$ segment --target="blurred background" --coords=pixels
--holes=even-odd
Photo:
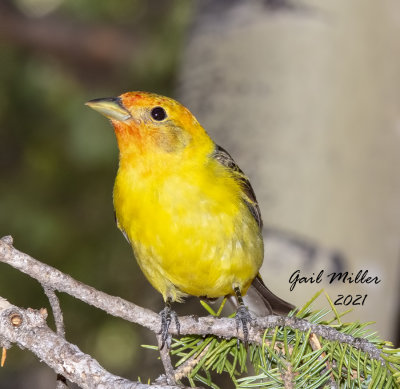
[[[133,258],[132,251],[114,224],[111,193],[118,162],[117,147],[110,124],[82,104],[92,98],[118,95],[127,90],[147,90],[177,98],[192,111],[214,139],[226,149],[249,176],[259,200],[265,224],[266,257],[262,272],[268,287],[286,299],[301,306],[322,286],[334,300],[338,294],[367,296],[364,306],[356,306],[347,320],[377,321],[373,328],[399,346],[400,210],[400,4],[395,0],[315,1],[255,0],[251,2],[232,0],[121,0],[117,2],[73,0],[0,0],[0,235],[13,235],[15,247],[87,284],[159,312],[162,308],[161,296],[149,286]],[[60,294],[68,340],[96,358],[107,370],[131,379],[155,379],[161,371],[156,352],[140,348],[140,344],[156,344],[152,334],[134,325],[112,317],[69,296]],[[0,388],[54,388],[54,373],[28,352],[13,347],[0,374]],[[39,283],[0,262],[0,295],[17,306],[37,308],[49,306]],[[299,268],[303,276],[342,271],[357,273],[360,269],[380,278],[380,284],[300,284],[290,293],[289,276]],[[175,307],[180,314],[203,312],[195,298]],[[320,306],[327,306],[325,299],[319,299]]]

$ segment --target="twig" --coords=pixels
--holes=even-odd
[[[374,344],[365,339],[359,338],[354,338],[353,336],[342,333],[331,327],[324,325],[311,323],[305,320],[294,317],[278,316],[273,315],[256,319],[256,326],[260,328],[275,328],[276,326],[287,327],[298,330],[305,333],[311,330],[311,333],[331,341],[336,341],[340,343],[345,343],[368,354],[371,358],[376,360],[383,364],[385,363],[384,359],[380,356],[381,352]]]
[[[52,310],[56,327],[56,331],[59,336],[65,337],[65,329],[64,325],[63,316],[60,305],[59,300],[53,289],[46,287],[44,287],[44,291],[49,300]]]
[[[175,370],[174,374],[175,380],[179,381],[180,380],[185,377],[188,377],[192,371],[198,363],[208,351],[210,347],[209,343],[199,355],[194,355],[187,360]]]
[[[102,310],[112,315],[140,325],[154,332],[159,331],[161,321],[159,315],[147,309],[138,306],[119,297],[112,296],[97,290],[76,280],[53,267],[40,262],[28,255],[19,251],[12,246],[12,238],[8,236],[0,239],[0,261],[8,264],[35,279],[44,287],[50,288],[56,291],[63,292],[68,294]]]
[[[311,333],[309,338],[309,342],[311,346],[311,348],[315,351],[317,350],[321,350],[322,347],[320,342],[317,336],[313,333]],[[330,375],[330,388],[332,389],[336,389],[337,387],[335,380],[329,360],[326,360],[325,365],[326,363],[326,369],[324,369],[324,371],[326,370],[330,372],[329,377]],[[326,356],[326,352],[322,352],[320,356],[318,358],[319,360],[323,360]]]
[[[285,389],[295,389],[295,375],[293,372],[293,367],[290,363],[286,363],[286,368],[288,369],[282,369],[281,373],[280,373],[284,386]]]
[[[7,353],[7,349],[4,347],[2,347],[1,359],[0,363],[0,367],[4,367],[5,362]]]
[[[57,334],[65,339],[65,330],[62,311],[60,305],[59,300],[53,289],[44,286],[44,291],[49,300],[52,310]],[[60,374],[57,374],[56,381],[56,389],[63,389],[68,388],[67,382],[64,376]]]
[[[168,347],[162,347],[162,336],[161,334],[157,334],[157,340],[159,348],[161,361],[162,361],[166,375],[166,379],[168,384],[171,385],[176,385],[175,377],[174,374],[174,370],[170,356],[169,350]]]
[[[118,376],[112,374],[107,371],[94,359],[90,356],[84,353],[75,345],[68,342],[61,336],[53,332],[46,324],[47,311],[44,309],[39,310],[27,309],[26,310],[10,304],[5,308],[0,307],[0,336],[11,343],[15,343],[20,347],[26,348],[30,350],[41,360],[53,369],[56,373],[61,374],[69,380],[84,388],[95,388],[104,389],[108,388],[125,389],[175,389],[182,388],[175,385],[148,385],[137,382],[133,382]]]

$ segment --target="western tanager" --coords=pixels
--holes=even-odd
[[[242,298],[251,286],[254,293],[266,308],[267,313],[286,313],[294,307],[280,299],[267,289],[258,273],[263,261],[262,219],[255,195],[248,179],[225,150],[216,145],[189,110],[173,99],[146,92],[129,92],[115,98],[102,98],[89,101],[87,105],[110,119],[115,131],[120,153],[119,167],[114,186],[113,197],[117,225],[131,245],[141,269],[154,288],[162,294],[167,307],[161,312],[163,344],[167,338],[171,317],[175,318],[178,327],[176,315],[171,309],[171,302],[180,301],[187,295],[211,298],[232,295],[236,297],[238,308],[236,316],[237,326],[241,324],[246,338],[247,325],[251,318]]]

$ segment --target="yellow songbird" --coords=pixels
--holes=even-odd
[[[294,307],[280,299],[267,289],[258,274],[263,258],[262,220],[255,195],[248,179],[226,151],[215,144],[190,111],[173,99],[146,92],[128,92],[118,97],[94,99],[85,104],[109,118],[114,128],[120,152],[118,173],[115,182],[113,196],[117,225],[130,243],[141,269],[150,282],[163,296],[166,306],[162,313],[163,343],[167,338],[169,325],[175,314],[171,309],[171,302],[181,301],[185,295],[213,298],[234,294],[238,302],[237,323],[242,325],[245,336],[247,336],[247,324],[251,319],[242,299],[251,285],[270,313],[286,313]]]

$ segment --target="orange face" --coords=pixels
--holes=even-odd
[[[114,127],[121,154],[133,148],[137,151],[156,152],[177,152],[183,149],[191,143],[193,139],[197,140],[208,136],[189,110],[175,100],[147,92],[127,92],[116,98],[97,99],[90,101],[87,105],[103,114],[110,119]]]

